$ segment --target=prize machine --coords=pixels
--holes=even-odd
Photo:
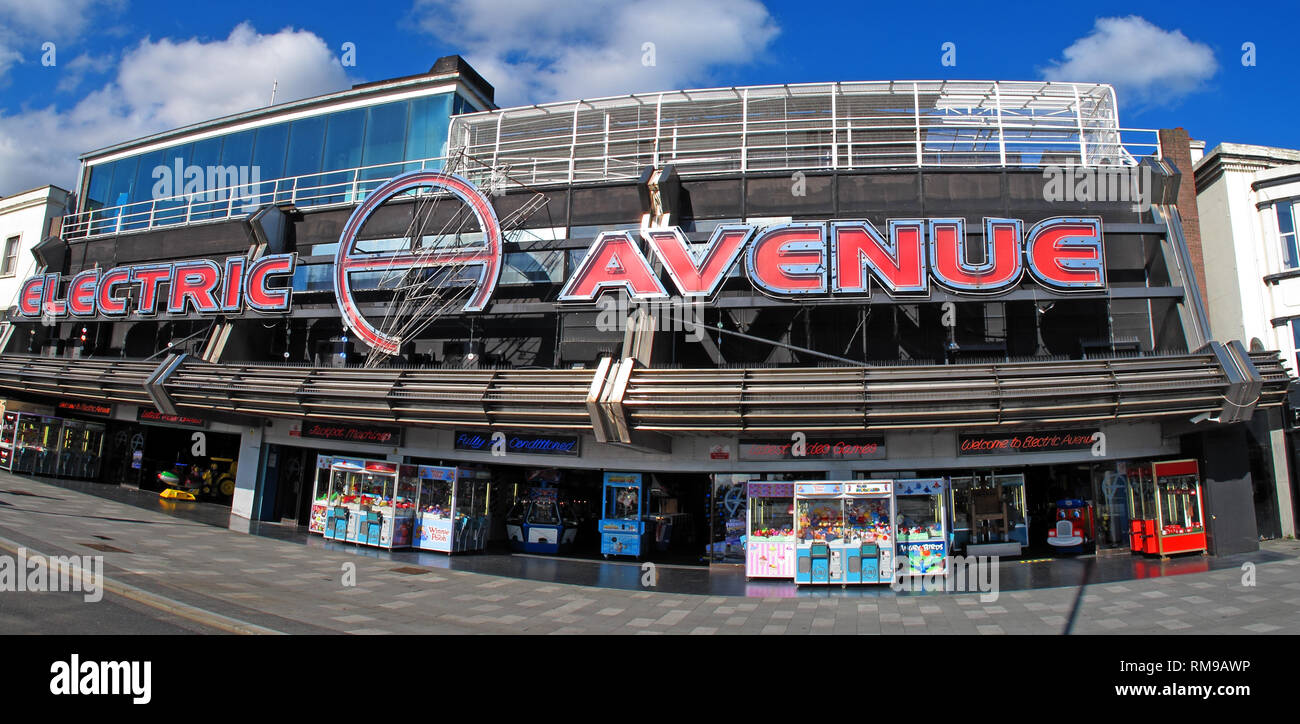
[[[425,465],[419,465],[418,517],[414,545],[417,549],[447,553],[482,551],[485,547],[489,530],[488,509],[488,496],[490,492],[490,479],[487,471]]]
[[[794,502],[794,484],[789,482],[747,482],[746,487],[748,515],[745,541],[746,569],[746,578],[794,578],[795,569]]]
[[[565,553],[571,550],[576,539],[578,524],[574,509],[559,497],[559,489],[551,487],[535,487],[527,490],[524,496],[517,500],[507,515],[506,528],[511,550],[538,553]]]
[[[1129,475],[1132,517],[1130,542],[1132,552],[1164,556],[1180,553],[1207,551],[1207,540],[1203,522],[1203,509],[1197,460],[1178,460],[1153,463],[1150,467],[1143,466],[1130,469]]]
[[[60,432],[60,449],[57,475],[64,477],[86,479],[96,479],[99,475],[103,439],[105,435],[105,426],[101,424],[74,420],[64,420]]]
[[[17,417],[12,468],[13,473],[54,476],[57,465],[58,432],[60,427],[60,419],[24,413],[19,413]]]
[[[946,575],[949,527],[947,516],[948,483],[942,478],[894,480],[896,505],[898,571],[900,575],[916,576],[923,575]]]
[[[11,471],[13,464],[14,441],[19,413],[13,412],[5,412],[3,416],[3,423],[0,427],[0,467]]]
[[[312,500],[308,529],[310,533],[326,534],[327,518],[331,518],[331,508],[338,503],[337,495],[331,504],[330,488],[333,475],[333,464],[338,463],[345,463],[357,469],[363,468],[365,460],[356,458],[325,455],[317,455],[316,473],[313,485]]]
[[[642,477],[640,473],[605,473],[603,481],[602,516],[598,522],[601,544],[601,552],[607,559],[611,554],[639,558],[649,550],[650,545],[642,515],[644,495]]]
[[[848,482],[794,483],[796,558],[794,578],[796,584],[837,584],[886,583],[892,581],[895,562],[893,530],[894,508],[892,481],[856,481]]]
[[[325,538],[384,548],[410,547],[414,524],[414,508],[418,484],[412,467],[389,462],[365,460],[360,465],[351,461],[337,461],[331,465]],[[412,470],[400,471],[401,466]]]
[[[1047,542],[1056,550],[1064,552],[1084,552],[1093,546],[1095,539],[1095,524],[1093,507],[1091,503],[1078,499],[1065,499],[1056,502],[1056,515],[1054,527],[1048,531]]]

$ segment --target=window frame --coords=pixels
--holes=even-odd
[[[2,251],[3,255],[0,259],[0,278],[6,278],[17,276],[18,258],[21,247],[22,234],[18,234],[5,239],[4,247]],[[11,255],[9,246],[10,242],[14,243]],[[12,258],[12,263],[7,271],[4,269],[5,265],[9,265]]]

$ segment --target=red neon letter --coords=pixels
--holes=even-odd
[[[606,288],[624,288],[632,298],[643,299],[668,297],[667,293],[655,275],[629,232],[602,232],[593,244],[573,276],[558,296],[559,301],[592,301]]]
[[[136,267],[131,270],[131,281],[141,283],[141,293],[137,308],[138,312],[151,315],[156,313],[158,300],[157,295],[159,284],[163,281],[169,279],[172,273],[172,265],[163,265]]]
[[[74,277],[69,285],[67,303],[69,311],[76,316],[93,316],[95,312],[95,297],[96,291],[95,286],[99,279],[100,269],[92,269],[81,272]]]
[[[44,295],[42,305],[44,313],[50,314],[56,317],[61,317],[66,316],[66,305],[65,301],[56,298],[60,275],[56,274],[46,274],[46,282],[43,287]]]
[[[932,219],[929,223],[932,240],[932,266],[936,280],[954,291],[997,292],[1006,290],[1018,282],[1023,270],[1020,240],[1021,221],[1014,219],[985,218],[984,257],[983,263],[970,263],[963,220],[959,219]]]
[[[751,245],[747,257],[747,268],[751,281],[762,290],[778,295],[823,293],[827,290],[825,227],[820,223],[793,222],[770,227],[762,232]]]
[[[291,301],[291,290],[287,288],[273,289],[267,286],[268,277],[276,276],[291,275],[296,265],[296,253],[266,256],[253,262],[247,273],[245,296],[251,309],[261,312],[280,312],[289,310]]]
[[[24,281],[19,294],[19,311],[23,316],[38,317],[41,313],[41,302],[45,280],[44,276],[34,276]]]
[[[96,303],[101,314],[112,316],[126,315],[126,301],[113,296],[113,287],[130,281],[131,272],[129,268],[119,267],[106,272],[100,279],[96,292]]]
[[[213,293],[220,281],[220,269],[214,261],[203,259],[176,263],[169,295],[168,312],[174,314],[184,314],[187,310],[187,302],[192,302],[195,309],[201,313],[212,313],[220,310]]]
[[[885,241],[875,227],[868,221],[834,222],[831,227],[832,254],[834,261],[833,292],[869,293],[868,273],[876,278],[889,294],[924,292],[929,288],[923,244],[923,220],[893,221],[888,224],[889,242]]]
[[[690,245],[679,228],[644,230],[642,234],[659,260],[662,262],[684,297],[711,297],[715,292],[743,249],[745,244],[753,234],[753,227],[748,225],[720,225],[714,231],[707,244]]]
[[[1064,291],[1106,288],[1101,220],[1080,218],[1054,218],[1039,222],[1029,232],[1026,247],[1031,274],[1044,286]]]

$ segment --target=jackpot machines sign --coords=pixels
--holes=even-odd
[[[557,296],[564,303],[588,304],[607,290],[622,290],[636,300],[713,298],[734,266],[742,263],[755,290],[778,299],[806,299],[815,295],[869,296],[876,288],[895,298],[927,298],[933,285],[956,294],[991,295],[1012,291],[1026,276],[1050,291],[1065,293],[1106,289],[1106,272],[1101,219],[1081,217],[1051,217],[1028,226],[1018,218],[984,217],[981,235],[968,235],[966,218],[891,218],[882,231],[867,220],[803,221],[772,225],[722,224],[705,243],[691,243],[679,227],[601,232]],[[502,229],[490,200],[471,182],[454,174],[424,170],[399,175],[374,191],[355,209],[342,230],[332,272],[337,306],[345,326],[374,350],[396,355],[401,340],[376,328],[362,313],[354,295],[351,276],[363,272],[429,269],[453,266],[474,285],[459,311],[476,312],[486,309],[500,277],[504,257]],[[125,316],[131,311],[152,315],[164,301],[168,313],[231,313],[245,309],[261,313],[288,312],[292,291],[272,282],[294,274],[296,255],[282,254],[251,260],[235,256],[220,264],[208,259],[84,271],[73,277],[61,298],[57,273],[26,279],[18,295],[21,316]],[[360,228],[385,202],[421,187],[454,195],[475,217],[484,234],[481,244],[445,249],[362,251],[357,245]],[[124,295],[126,287],[139,287],[133,311]],[[656,262],[667,272],[662,278],[652,270]]]

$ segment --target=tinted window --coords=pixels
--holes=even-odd
[[[402,160],[406,131],[408,108],[408,102],[397,102],[369,108],[366,112],[365,141],[361,165],[366,166],[395,163]],[[393,175],[394,169],[389,169],[388,175]]]
[[[284,168],[284,176],[294,176],[318,172],[320,171],[325,130],[325,117],[314,117],[297,120],[290,124],[288,153]]]
[[[243,167],[250,165],[252,151],[254,139],[254,131],[249,130],[236,133],[225,137],[222,149],[220,163],[224,166],[234,165]]]
[[[447,126],[451,103],[451,95],[444,94],[416,99],[411,102],[410,122],[407,131],[405,158],[409,160],[416,160],[437,157],[444,155],[443,147],[446,141]]]
[[[321,170],[334,170],[355,168],[360,165],[362,139],[365,123],[365,112],[362,108],[329,114],[326,135],[324,164]]]
[[[275,179],[281,177],[284,172],[289,128],[289,124],[278,124],[256,129],[253,150],[252,165],[257,168],[259,177],[263,180]]]

